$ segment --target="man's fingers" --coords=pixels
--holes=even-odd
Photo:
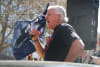
[[[35,28],[36,29],[33,29],[30,33],[30,35],[40,35],[42,33],[40,32]]]

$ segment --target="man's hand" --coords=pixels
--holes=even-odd
[[[30,35],[32,35],[32,39],[33,41],[38,40],[40,33],[36,28],[34,29],[30,32]]]

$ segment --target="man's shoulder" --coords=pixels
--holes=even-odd
[[[63,24],[60,24],[53,30],[58,31],[72,31],[73,29],[73,27],[69,24],[65,23],[61,23]]]
[[[60,27],[68,27],[68,28],[72,27],[70,24],[64,23],[60,25],[62,26]]]
[[[69,24],[64,23],[60,25],[61,27],[60,26],[61,30],[71,33],[71,32],[75,32],[75,29],[73,28],[74,27]]]

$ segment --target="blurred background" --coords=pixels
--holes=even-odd
[[[4,59],[6,55],[7,56],[10,58],[14,58],[13,51],[13,34],[14,30],[15,22],[20,21],[30,21],[32,20],[39,15],[41,15],[45,8],[48,2],[51,4],[49,5],[60,5],[64,6],[65,9],[67,9],[67,0],[0,0],[0,53],[1,57],[4,57]],[[95,47],[90,48],[90,49],[94,48],[93,49],[95,48],[95,51],[99,53],[100,47],[100,12],[98,12],[98,25],[97,23],[98,27],[96,29],[96,33],[95,31],[97,38],[96,36],[96,40],[95,37],[92,39],[95,39],[96,43],[92,45],[95,45]],[[33,58],[35,59],[33,60],[37,60],[36,58],[39,58],[39,57],[36,52],[35,52],[32,57]],[[44,33],[47,35],[44,37],[48,37],[48,34]],[[26,60],[29,58],[25,57]],[[91,34],[90,32],[89,34]],[[86,50],[88,50],[87,48]],[[33,57],[37,57],[35,58]],[[45,41],[46,43],[46,40]]]

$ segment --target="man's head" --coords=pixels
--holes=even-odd
[[[66,15],[65,9],[61,6],[49,6],[46,16],[46,21],[48,22],[48,26],[50,29],[54,29],[57,25],[63,23],[65,21]]]

